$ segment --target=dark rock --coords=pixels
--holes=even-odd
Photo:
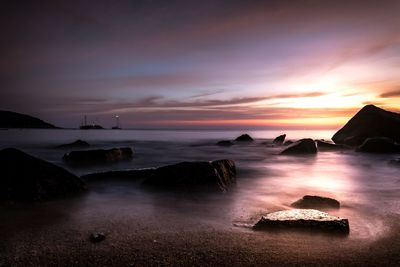
[[[154,174],[155,169],[154,168],[150,168],[148,169],[126,170],[117,171],[113,171],[94,173],[84,175],[80,177],[82,179],[89,182],[90,181],[101,180],[112,179],[116,179],[133,181],[142,180],[147,178]]]
[[[87,142],[79,139],[71,143],[65,144],[63,144],[56,147],[58,148],[83,148],[88,147],[91,145]]]
[[[314,140],[308,138],[306,139],[302,139],[290,145],[281,152],[281,154],[285,155],[300,154],[316,154],[317,152],[317,148],[315,144]]]
[[[273,144],[278,145],[282,145],[284,143],[286,136],[286,134],[282,134],[284,135],[281,135],[277,137],[273,140]]]
[[[157,168],[151,176],[146,179],[143,184],[153,186],[169,188],[192,188],[200,186],[206,186],[210,188],[214,188],[219,190],[226,191],[228,187],[236,182],[236,169],[234,161],[230,160],[216,160],[218,161],[206,162],[184,162]]]
[[[6,111],[0,111],[0,128],[40,128],[57,129],[58,127],[37,118],[27,115],[14,112]]]
[[[246,142],[254,141],[254,140],[251,136],[247,134],[244,134],[240,136],[235,139],[235,141]]]
[[[286,146],[288,146],[294,143],[294,142],[290,140],[286,140],[288,141],[285,141],[283,145]]]
[[[344,234],[348,234],[350,229],[348,219],[345,219],[330,215],[327,213],[312,209],[294,209],[292,210],[280,211],[267,214],[268,215],[262,217],[253,227],[254,230],[262,230],[285,229],[300,229],[319,230],[330,232],[336,232]]]
[[[374,138],[368,138],[358,147],[356,151],[360,152],[375,153],[399,153],[400,151],[400,147],[397,143],[396,145],[393,140],[389,138],[381,137],[378,137]]]
[[[84,182],[76,176],[60,167],[45,161],[29,155],[19,150],[12,148],[8,148],[0,151],[0,168],[1,172],[0,185],[0,199],[5,200],[33,200],[48,199],[57,197],[71,193],[76,193],[85,189]]]
[[[91,150],[73,151],[64,155],[63,159],[70,163],[79,164],[88,164],[105,163],[114,162],[122,160],[127,160],[133,158],[133,153],[132,148],[126,147],[124,148],[115,148],[106,150],[102,149],[95,150]]]
[[[92,243],[97,243],[102,241],[105,240],[106,237],[104,233],[92,233],[89,238]]]
[[[217,141],[216,145],[221,146],[231,146],[235,144],[231,141],[229,140],[223,140],[218,142]]]
[[[321,140],[317,140],[315,141],[317,146],[318,150],[322,151],[326,151],[339,150],[347,149],[347,147],[345,145],[337,144],[332,143]]]
[[[367,105],[360,110],[351,120],[332,137],[333,141],[338,144],[346,144],[352,146],[360,146],[367,138],[374,137],[387,137],[399,143],[400,141],[400,114],[384,110],[373,105]]]
[[[339,209],[340,207],[340,202],[334,199],[325,197],[317,196],[305,195],[307,196],[303,196],[303,198],[291,204],[292,207],[304,209],[311,208],[324,208]]]

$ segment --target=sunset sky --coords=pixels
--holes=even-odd
[[[252,128],[338,128],[365,104],[373,103],[394,111],[400,111],[400,1],[149,1],[1,1],[0,16],[1,33],[0,54],[0,109],[32,114],[62,127],[78,127],[84,115],[106,127],[113,126],[115,114],[120,116],[123,127]]]

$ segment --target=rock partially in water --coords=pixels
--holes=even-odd
[[[292,207],[304,209],[315,208],[322,208],[339,209],[340,207],[340,202],[332,198],[330,198],[318,196],[305,195],[302,199],[300,199],[295,202],[291,204]]]
[[[282,155],[287,155],[306,154],[316,154],[317,152],[317,148],[313,139],[308,138],[306,139],[302,139],[290,145],[281,152]]]
[[[132,181],[144,180],[154,174],[155,170],[154,168],[148,168],[148,169],[126,170],[115,171],[111,171],[95,173],[88,174],[81,176],[81,180],[82,179],[88,182],[91,181],[105,180],[112,179]]]
[[[360,152],[375,153],[399,153],[400,151],[400,146],[393,141],[392,139],[383,137],[376,137],[372,138],[368,138],[358,147],[356,151]]]
[[[157,168],[151,176],[144,180],[143,184],[150,186],[157,186],[157,187],[174,189],[185,188],[189,189],[201,186],[205,186],[209,188],[213,188],[218,190],[227,191],[230,186],[236,183],[236,169],[234,161],[230,160],[216,160],[218,161],[206,162],[183,162],[176,164]]]
[[[273,140],[273,144],[278,145],[282,145],[284,143],[286,136],[286,134],[283,134],[277,137]]]
[[[5,200],[31,201],[34,200],[49,199],[73,193],[81,192],[85,189],[85,185],[83,181],[75,175],[60,167],[27,154],[19,150],[12,148],[8,148],[0,151],[0,169],[1,173],[0,184],[0,199]]]
[[[326,141],[320,140],[315,140],[316,144],[319,151],[328,151],[343,150],[348,148],[344,145],[331,143]]]
[[[221,146],[231,146],[235,144],[231,141],[229,140],[223,140],[218,142],[217,141],[216,145]]]
[[[104,240],[105,240],[106,237],[104,233],[92,233],[91,235],[90,233],[89,240],[93,243],[98,243]]]
[[[348,219],[333,216],[327,213],[312,209],[295,209],[289,210],[281,211],[270,213],[262,217],[253,227],[254,230],[262,230],[285,229],[303,229],[323,231],[332,232],[336,232],[344,234],[348,234],[350,230],[349,225]]]
[[[351,120],[332,137],[333,141],[338,144],[346,144],[352,146],[360,146],[367,138],[374,137],[386,137],[400,143],[400,114],[384,110],[373,105],[367,105],[360,110]]]
[[[128,147],[122,148],[115,148],[106,150],[102,149],[95,150],[91,150],[73,151],[64,155],[63,159],[69,163],[80,164],[91,164],[108,163],[131,159],[133,157],[133,153],[132,149]]]
[[[250,142],[255,140],[251,137],[251,136],[247,134],[244,134],[240,136],[235,139],[235,141],[244,142]]]
[[[79,139],[71,143],[65,144],[63,144],[56,147],[58,148],[83,148],[90,147],[90,144],[87,142]]]
[[[288,141],[285,141],[283,145],[286,146],[288,146],[294,143],[294,142],[290,140],[286,140]]]

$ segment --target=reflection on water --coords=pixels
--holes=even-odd
[[[38,130],[36,131],[4,131],[0,133],[3,141],[1,147],[16,146],[28,152],[67,168],[74,173],[81,174],[104,170],[151,167],[190,160],[212,160],[224,158],[235,159],[238,169],[238,184],[231,192],[224,194],[205,194],[150,192],[144,190],[134,183],[118,182],[93,184],[90,192],[74,203],[73,208],[65,211],[69,214],[68,224],[79,227],[85,225],[120,224],[142,224],[143,229],[155,229],[166,231],[206,228],[231,228],[234,222],[252,223],[267,212],[290,208],[290,204],[306,194],[327,196],[339,200],[342,204],[342,209],[328,211],[332,214],[349,219],[351,231],[349,238],[380,238],[391,226],[385,219],[389,215],[400,214],[398,193],[400,189],[398,174],[398,167],[387,163],[396,156],[388,155],[366,155],[351,151],[331,152],[321,152],[315,156],[284,156],[278,155],[280,148],[269,147],[261,142],[271,139],[282,132],[254,131],[253,136],[261,138],[250,144],[240,144],[229,147],[214,146],[216,140],[233,138],[241,132],[149,131],[90,131]],[[55,145],[72,141],[78,138],[86,139],[96,148],[107,148],[117,146],[132,146],[136,155],[132,161],[81,169],[66,165],[61,159],[66,150],[54,149]],[[287,132],[289,140],[304,137],[328,138],[332,132]],[[47,210],[52,205],[65,207],[65,203],[55,201],[45,204]],[[32,208],[40,208],[40,204]]]

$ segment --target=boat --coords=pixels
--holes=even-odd
[[[113,126],[112,129],[117,130],[123,129],[120,127],[119,116],[117,115],[115,116],[116,122],[116,126]]]
[[[91,124],[87,124],[87,118],[88,117],[84,116],[84,120],[81,124],[80,128],[81,130],[98,129],[104,129],[101,125],[93,123]]]

